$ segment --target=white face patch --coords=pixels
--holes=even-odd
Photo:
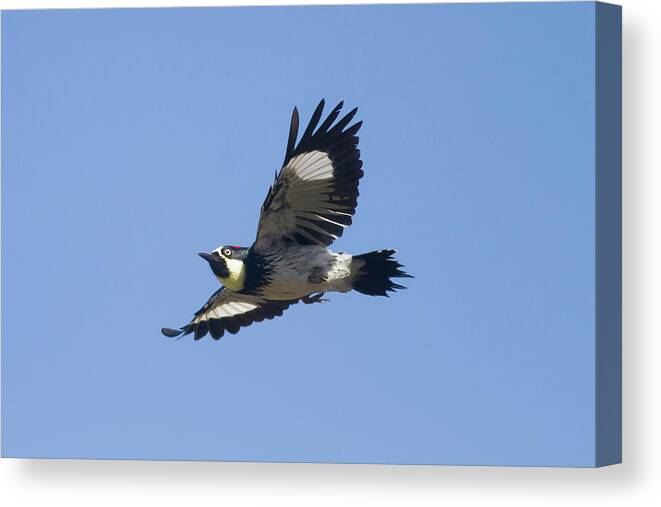
[[[236,259],[226,259],[226,263],[230,274],[230,278],[234,278],[238,279],[243,273],[245,268],[243,261]]]
[[[303,181],[326,180],[332,179],[334,171],[333,165],[327,153],[316,150],[310,152],[304,153],[296,156],[291,159],[287,165],[287,170]]]
[[[221,246],[212,251],[219,254],[225,261],[229,273],[229,277],[217,277],[221,284],[232,290],[237,291],[242,290],[245,279],[245,266],[243,261],[238,259],[232,259],[223,254],[223,251],[227,248]]]

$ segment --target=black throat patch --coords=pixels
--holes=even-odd
[[[219,277],[224,278],[229,278],[230,274],[225,258],[219,257],[214,256],[214,259],[209,261],[209,264],[214,274]]]

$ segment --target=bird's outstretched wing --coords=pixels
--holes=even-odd
[[[225,331],[235,335],[243,327],[249,326],[254,322],[259,322],[279,316],[291,305],[299,301],[276,301],[268,300],[255,296],[238,293],[223,287],[214,293],[200,310],[196,312],[193,321],[179,329],[162,328],[162,332],[165,336],[174,337],[194,333],[194,339],[199,340],[209,332],[213,338],[217,340],[221,338]]]
[[[299,119],[297,108],[293,111],[284,163],[268,193],[262,206],[255,245],[255,249],[267,249],[276,242],[291,242],[304,245],[329,245],[343,233],[344,228],[350,225],[357,205],[359,179],[363,176],[357,133],[363,122],[348,126],[357,112],[357,108],[352,110],[333,125],[343,106],[342,101],[335,107],[321,125],[317,126],[322,116],[325,103],[323,99],[316,108],[306,129],[297,145]]]

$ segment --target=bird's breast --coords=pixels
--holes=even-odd
[[[333,255],[326,248],[318,246],[296,246],[288,248],[275,249],[264,254],[265,259],[269,274],[265,282],[259,289],[261,295],[269,299],[284,300],[297,299],[320,289],[319,284],[311,282],[311,274],[316,273],[326,273],[333,263]]]

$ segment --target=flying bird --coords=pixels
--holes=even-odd
[[[198,254],[208,262],[213,273],[222,285],[195,314],[189,323],[178,329],[162,328],[164,336],[175,337],[192,334],[197,341],[208,333],[215,339],[220,339],[226,331],[234,335],[242,327],[281,315],[288,307],[301,301],[306,304],[321,303],[326,292],[347,292],[353,290],[372,296],[388,296],[388,292],[406,288],[391,279],[401,277],[411,277],[393,257],[395,250],[385,249],[358,255],[331,252],[328,248],[352,222],[357,206],[359,180],[363,177],[357,134],[363,122],[351,123],[357,112],[356,107],[337,121],[343,106],[341,101],[320,124],[325,104],[321,99],[298,143],[299,115],[296,106],[292,114],[284,162],[262,205],[256,238],[251,247],[221,246],[210,252]]]

